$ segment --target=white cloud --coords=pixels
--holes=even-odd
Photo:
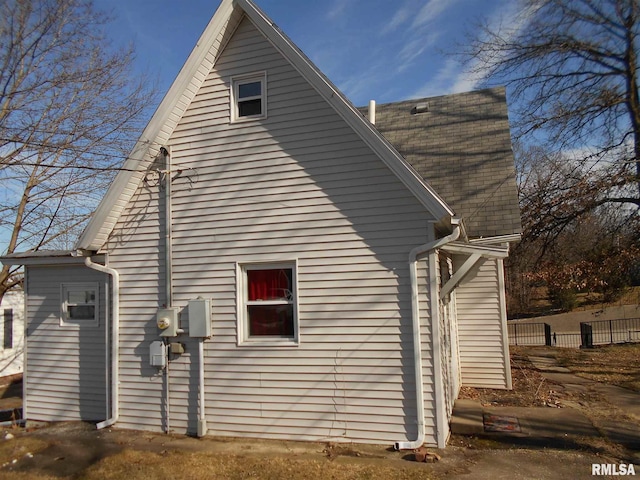
[[[339,18],[343,15],[345,11],[355,0],[336,0],[331,8],[327,14],[327,18],[331,20],[335,20]]]
[[[418,35],[409,40],[400,51],[397,56],[400,63],[396,69],[399,74],[411,66],[416,58],[423,54],[426,49],[433,46],[441,34],[438,32],[432,32],[424,35]]]
[[[427,82],[414,92],[414,97],[434,96],[468,91],[476,89],[487,77],[489,71],[481,66],[478,61],[473,61],[465,68],[454,59],[447,59],[443,67]],[[506,2],[503,7],[495,11],[488,20],[489,25],[492,30],[496,30],[506,25],[507,38],[514,38],[531,20],[537,9],[535,8],[523,11],[519,10],[517,2]],[[443,1],[441,0],[430,0],[429,4]]]
[[[410,98],[417,98],[443,95],[449,93],[454,93],[451,91],[452,79],[455,79],[456,84],[460,75],[458,63],[454,59],[450,59],[445,62],[443,67],[437,72],[435,76],[428,81],[412,94],[411,93]]]
[[[443,67],[438,70],[434,77],[429,80],[413,93],[412,97],[415,98],[435,96],[464,92],[476,89],[481,82],[485,79],[485,72],[471,73],[464,71],[460,64],[454,59],[447,59]]]
[[[412,17],[412,11],[409,6],[405,6],[396,11],[396,12],[389,23],[383,28],[382,33],[385,34],[392,32],[396,30],[408,20]]]
[[[420,10],[417,14],[412,24],[412,28],[418,28],[431,22],[436,18],[444,11],[456,2],[453,0],[429,0]]]

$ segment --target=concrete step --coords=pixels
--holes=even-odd
[[[478,435],[484,433],[483,412],[483,408],[479,401],[464,399],[457,399],[454,404],[453,413],[451,420],[451,433],[465,435]]]

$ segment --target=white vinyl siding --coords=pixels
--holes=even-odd
[[[327,440],[384,443],[412,440],[417,436],[408,254],[412,248],[426,242],[429,215],[419,202],[257,30],[245,18],[180,120],[170,139],[172,162],[184,172],[173,184],[173,274],[174,304],[183,308],[192,297],[212,298],[213,337],[205,342],[205,381],[207,418],[211,434],[305,440]],[[153,321],[156,309],[163,301],[163,230],[158,226],[163,214],[159,213],[158,190],[143,185],[133,198],[109,240],[110,264],[121,273],[120,427],[158,429],[164,426],[163,377],[147,363],[148,344],[159,335]],[[288,262],[297,258],[300,345],[295,348],[237,347],[237,264],[260,262]],[[170,363],[171,428],[180,432],[195,431],[197,410],[197,358],[195,341],[183,336],[187,352]],[[257,71],[267,71],[269,117],[259,122],[229,123],[229,79]],[[429,328],[425,319],[425,398],[431,429],[433,413]]]
[[[26,358],[25,395],[25,409],[28,420],[55,421],[78,420],[104,420],[107,416],[106,392],[105,309],[100,307],[98,315],[99,326],[73,325],[61,326],[61,283],[89,282],[99,289],[98,305],[106,306],[106,287],[104,274],[81,267],[41,267],[29,266],[27,270],[27,327],[28,349]]]
[[[462,383],[466,386],[493,388],[507,388],[509,361],[506,357],[502,326],[504,312],[501,312],[500,288],[498,276],[499,261],[494,259],[483,259],[456,290],[457,308],[459,331],[459,342]]]
[[[17,374],[23,372],[24,328],[24,295],[22,291],[18,290],[6,292],[0,305],[0,323],[4,322],[11,322],[11,324],[5,323],[0,327],[0,375],[5,376]],[[10,318],[5,314],[10,311]]]
[[[182,116],[185,108],[189,106],[195,94],[199,89],[202,82],[209,72],[243,16],[241,9],[234,9],[228,18],[216,32],[215,38],[206,30],[198,43],[202,46],[207,45],[209,50],[200,49],[196,55],[199,61],[194,64],[187,63],[181,72],[144,132],[153,132],[154,138],[150,139],[143,136],[135,150],[130,154],[125,166],[136,170],[140,161],[149,163],[154,159],[147,150],[149,144],[154,148],[164,145]],[[80,243],[87,250],[100,250],[110,237],[115,224],[120,218],[130,201],[135,202],[131,197],[143,176],[142,172],[132,172],[121,184],[116,177],[117,188],[113,192],[110,190],[106,195],[114,194],[118,196],[118,200],[114,203],[90,244],[86,244]],[[180,95],[173,96],[173,89],[181,89]],[[100,213],[100,208],[95,214]]]

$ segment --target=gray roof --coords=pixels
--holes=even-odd
[[[521,234],[521,224],[507,110],[505,88],[499,87],[485,90],[377,105],[375,126],[378,130],[453,209],[458,217],[462,217],[468,234],[472,238]],[[421,109],[415,106],[428,106],[427,111],[421,113]],[[368,109],[361,108],[365,115]]]

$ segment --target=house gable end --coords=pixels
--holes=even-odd
[[[97,251],[102,248],[128,202],[143,179],[146,171],[152,164],[159,149],[165,144],[210,70],[215,64],[230,35],[245,14],[283,56],[296,68],[364,141],[436,219],[440,220],[452,216],[453,212],[439,196],[381,135],[362,116],[328,80],[272,22],[249,0],[224,0],[221,4],[177,78],[132,151],[76,245],[77,250]]]
[[[127,158],[76,244],[77,250],[97,251],[101,249],[126,206],[144,177],[145,173],[154,162],[161,146],[165,145],[169,137],[218,57],[244,15],[243,11],[230,0],[224,0],[214,15],[173,83]]]
[[[415,414],[403,381],[414,372],[407,359],[411,327],[409,252],[429,238],[429,227],[434,218],[353,129],[256,27],[249,17],[242,21],[168,139],[172,165],[171,224],[171,255],[172,305],[179,308],[198,296],[211,300],[214,316],[211,339],[207,341],[207,388],[215,389],[215,402],[206,408],[218,434],[310,438],[347,438],[368,443],[416,437]],[[140,338],[141,332],[155,334],[154,309],[165,302],[166,259],[164,193],[157,175],[150,175],[138,188],[108,242],[109,266],[120,272],[121,337]],[[294,334],[282,345],[257,345],[247,335],[248,271],[259,266],[290,270],[295,282]],[[120,387],[123,398],[119,424],[131,428],[154,428],[160,421],[156,395],[161,393],[145,362],[141,365],[137,340],[120,346]],[[251,78],[258,73],[266,77],[267,117],[232,122],[229,86],[232,78]],[[325,395],[334,388],[334,379],[325,372],[337,362],[354,373],[344,383],[349,413],[336,417],[333,399]],[[175,398],[172,427],[184,431],[192,428],[182,399]],[[435,407],[431,398],[427,398],[425,420],[429,433],[425,441],[432,444]],[[173,372],[187,371],[191,365],[187,356],[172,360]],[[425,389],[434,390],[430,366],[425,367]],[[191,377],[171,378],[177,393]],[[235,379],[263,378],[264,382],[239,382]],[[150,393],[149,398],[136,398],[141,388]],[[186,351],[193,351],[194,343],[185,337]],[[347,423],[356,415],[360,418],[356,428]],[[379,414],[379,404],[385,404],[384,416]],[[272,406],[263,410],[263,399]]]

